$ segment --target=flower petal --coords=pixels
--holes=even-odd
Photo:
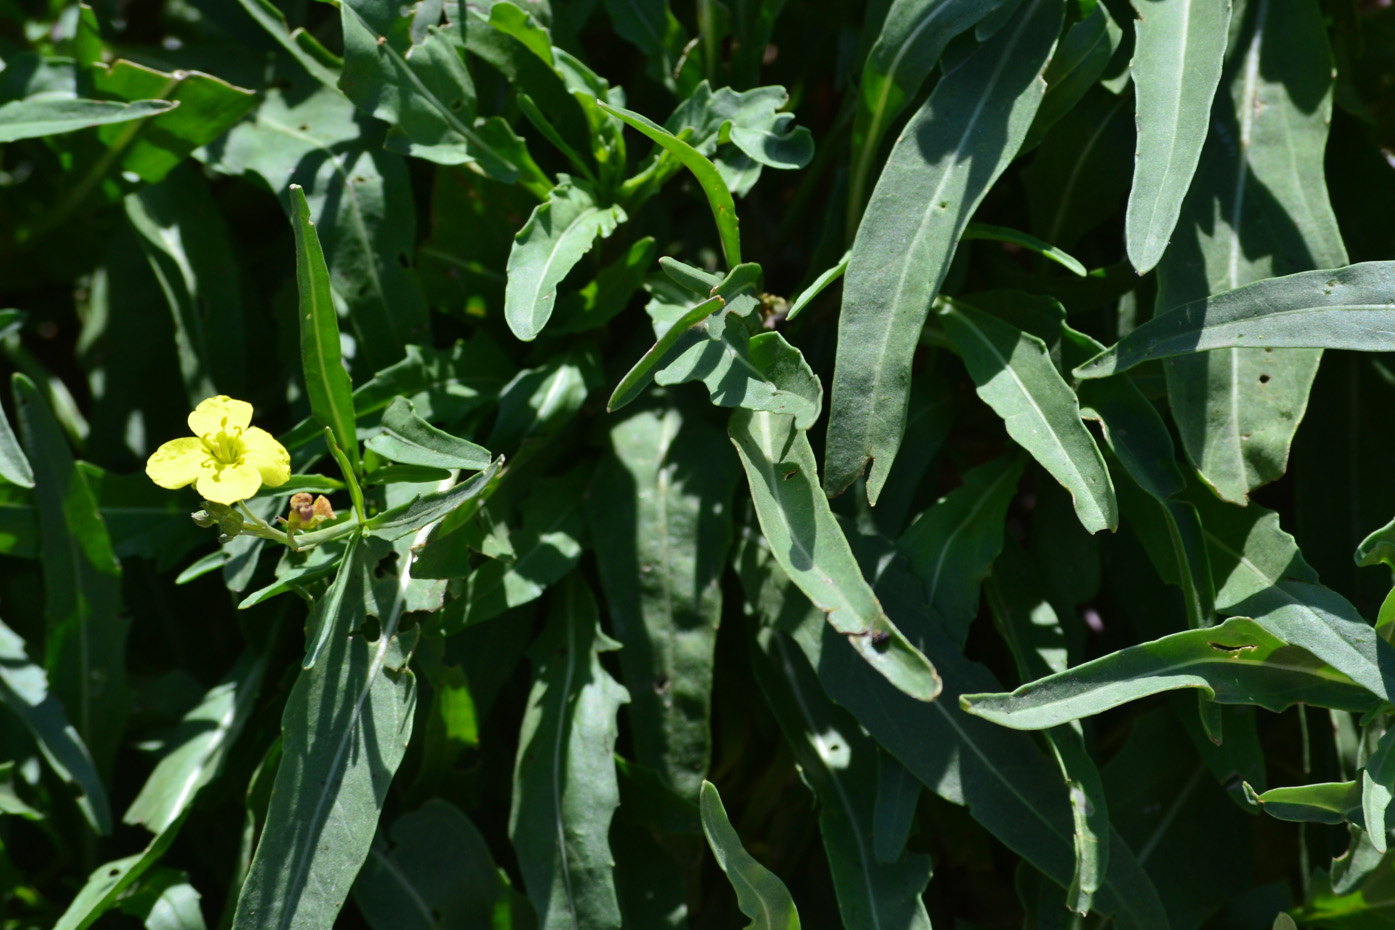
[[[188,426],[197,437],[223,430],[246,429],[250,423],[253,409],[249,403],[233,399],[226,395],[220,395],[203,400],[188,417]]]
[[[253,496],[259,488],[262,482],[261,475],[255,467],[245,462],[241,464],[218,467],[211,464],[202,471],[198,478],[196,487],[199,494],[208,501],[229,505]]]
[[[145,472],[157,485],[170,489],[182,488],[196,481],[200,476],[204,462],[212,457],[200,439],[192,437],[184,437],[164,443],[148,458]]]
[[[269,487],[275,487],[283,484],[290,478],[290,458],[286,449],[266,431],[257,427],[250,427],[241,435],[244,449],[243,462],[256,468],[260,473],[262,482]]]

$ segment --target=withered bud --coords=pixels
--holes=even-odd
[[[334,519],[335,513],[328,499],[322,495],[313,498],[309,492],[299,492],[292,496],[289,503],[289,513],[286,521],[290,532],[312,529],[320,524]]]

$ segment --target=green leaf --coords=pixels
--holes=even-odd
[[[567,353],[555,356],[540,367],[518,371],[499,393],[498,414],[487,442],[493,448],[511,450],[529,440],[550,436],[572,421],[600,378],[599,363],[593,346],[584,344]]]
[[[463,505],[477,498],[489,488],[503,463],[502,458],[497,458],[486,469],[462,484],[440,490],[418,494],[412,501],[388,509],[370,518],[363,526],[367,534],[391,541],[400,538],[440,520]]]
[[[784,883],[749,854],[731,824],[716,787],[705,779],[701,785],[700,799],[703,830],[715,859],[736,892],[739,906],[744,914],[753,920],[745,930],[798,930],[801,926],[796,906]]]
[[[1097,3],[1087,16],[1070,26],[1063,35],[1043,76],[1047,86],[1042,103],[1024,144],[1024,149],[1034,148],[1047,131],[1075,107],[1108,68],[1123,39],[1123,31],[1111,15],[1107,6]]]
[[[1088,273],[1085,267],[1076,259],[1064,251],[1036,237],[1010,228],[975,222],[968,225],[961,236],[961,240],[985,240],[1005,242],[1026,248],[1039,254],[1066,268],[1078,276],[1084,277]]]
[[[9,417],[0,405],[0,477],[12,484],[24,488],[32,489],[35,485],[33,470],[11,426]]]
[[[1250,615],[1273,636],[1303,648],[1387,702],[1395,691],[1395,658],[1388,650],[1392,649],[1342,596],[1318,584],[1316,574],[1304,561],[1292,537],[1280,528],[1278,515],[1254,504],[1242,509],[1197,495],[1196,500],[1217,585],[1216,610]]]
[[[272,0],[238,0],[245,11],[312,76],[327,87],[337,89],[343,62],[331,53],[310,33],[303,28],[290,29],[283,13]]]
[[[1100,421],[1108,447],[1120,461],[1132,482],[1154,499],[1127,500],[1134,496],[1127,480],[1120,493],[1125,509],[1164,579],[1179,586],[1183,595],[1189,626],[1196,629],[1214,623],[1215,589],[1200,522],[1195,506],[1174,497],[1184,489],[1184,478],[1177,464],[1170,432],[1156,409],[1130,379],[1121,378],[1084,382],[1079,389],[1083,417]],[[1170,544],[1166,555],[1159,557],[1159,543],[1165,540]]]
[[[996,623],[1013,655],[1021,679],[1031,679],[1064,671],[1067,665],[1064,630],[1025,551],[1013,543],[996,562],[987,597]],[[1049,729],[1042,736],[1056,761],[1068,789],[1074,828],[1073,843],[1075,859],[1074,873],[1066,895],[1066,907],[1080,914],[1087,914],[1106,873],[1109,856],[1110,820],[1103,782],[1094,760],[1090,757],[1078,723]]]
[[[582,513],[583,489],[590,470],[584,466],[559,478],[544,480],[524,503],[522,525],[513,535],[511,553],[491,559],[469,572],[462,595],[448,605],[439,620],[448,635],[470,625],[492,619],[508,609],[532,602],[573,569],[581,557],[584,526]],[[459,531],[439,542],[431,541],[418,556],[419,577],[455,578],[464,575],[469,568],[461,550],[467,541]]]
[[[392,401],[382,418],[383,432],[367,441],[367,447],[386,458],[396,462],[433,468],[477,471],[487,468],[490,463],[490,453],[483,447],[436,428],[415,414],[411,402],[399,396]]]
[[[186,714],[165,741],[165,752],[123,817],[125,824],[142,824],[157,836],[170,828],[187,810],[200,790],[220,774],[231,750],[252,712],[267,666],[267,656],[246,652],[220,682],[207,692],[200,703]]]
[[[386,0],[347,0],[339,4],[345,44],[345,63],[339,86],[358,107],[389,124],[388,149],[443,164],[469,164],[487,176],[509,183],[519,177],[521,166],[473,125],[476,107],[475,88],[464,61],[457,30],[443,30],[433,23],[418,34],[413,19],[417,11]]]
[[[238,897],[233,929],[332,925],[368,852],[388,789],[410,739],[416,700],[415,677],[406,664],[418,633],[399,633],[402,593],[411,578],[405,566],[391,585],[394,590],[390,603],[366,604],[364,598],[345,598],[337,611],[323,615],[320,622],[332,630],[320,662],[299,673],[282,715],[282,756],[260,840]],[[361,630],[370,612],[379,615],[381,629],[376,640],[369,642]],[[362,588],[372,585],[371,566],[355,560],[349,570],[363,572]]]
[[[896,926],[912,930],[930,930],[930,919],[921,898],[933,866],[928,855],[905,853],[899,848],[889,862],[879,861],[874,845],[874,825],[879,796],[876,769],[879,754],[876,743],[864,734],[854,719],[828,699],[803,654],[782,634],[766,628],[758,635],[759,648],[751,648],[755,676],[793,752],[803,779],[815,792],[820,810],[819,825],[844,925]]]
[[[1240,10],[1223,81],[1230,94],[1219,94],[1212,110],[1213,138],[1205,148],[1168,253],[1159,266],[1158,311],[1275,276],[1345,265],[1349,260],[1325,187],[1311,182],[1324,171],[1334,69],[1316,2],[1301,0],[1282,8],[1253,3]],[[1252,489],[1279,478],[1287,468],[1290,446],[1305,409],[1321,355],[1319,351],[1273,353],[1262,350],[1232,348],[1167,361],[1168,397],[1184,448],[1206,481],[1223,499],[1242,504]]]
[[[1395,795],[1395,730],[1388,730],[1381,737],[1363,767],[1361,775],[1361,800],[1365,833],[1375,850],[1383,855],[1387,850],[1389,808]]]
[[[852,713],[873,738],[939,796],[956,805],[968,805],[969,813],[988,831],[1063,887],[1070,882],[1074,869],[1072,817],[1059,774],[1027,737],[976,719],[959,709],[957,697],[966,690],[996,686],[996,679],[982,666],[970,662],[941,634],[920,600],[919,585],[894,563],[880,573],[878,592],[923,648],[933,654],[946,686],[940,699],[929,704],[911,699],[874,674],[856,655],[855,645],[811,612],[779,619],[780,629],[793,629],[796,642],[814,667],[828,696]],[[1115,832],[1110,838],[1110,864],[1094,904],[1098,913],[1113,914],[1121,928],[1163,930],[1168,926],[1161,900],[1133,853]],[[752,583],[775,569],[756,564],[769,558],[756,546],[749,546],[739,569],[749,597],[768,615],[780,615],[791,596],[788,579],[770,578],[757,599]],[[867,553],[881,563],[880,554]]]
[[[54,694],[68,711],[79,736],[86,745],[100,773],[110,766],[120,742],[131,700],[126,681],[126,641],[130,623],[121,614],[121,571],[94,497],[51,412],[31,380],[18,373],[13,378],[17,415],[24,446],[37,475],[34,495],[39,521],[46,616],[45,668]]]
[[[334,305],[328,272],[303,189],[298,185],[291,185],[292,219],[296,243],[296,275],[299,298],[298,308],[301,358],[304,380],[312,412],[321,425],[331,430],[339,447],[347,457],[355,473],[361,470],[356,429],[355,411],[350,380],[342,363],[337,314]]]
[[[656,370],[667,362],[679,345],[702,337],[696,332],[700,328],[705,332],[707,321],[723,309],[725,302],[722,297],[713,297],[695,305],[672,323],[617,385],[607,403],[607,411],[612,413],[622,408],[637,398],[652,380]]]
[[[247,359],[244,340],[245,324],[230,236],[206,183],[196,171],[182,167],[169,174],[160,184],[145,187],[124,199],[126,215],[166,299],[172,318],[181,374],[191,407],[218,393],[245,396]]]
[[[510,886],[506,874],[498,868],[482,833],[456,806],[435,797],[416,810],[396,818],[390,830],[390,844],[384,837],[375,843],[353,886],[354,902],[373,930],[432,930],[444,926],[499,926],[498,918],[519,920],[517,894]],[[511,921],[502,926],[519,926]]]
[[[851,136],[852,163],[849,186],[848,238],[852,237],[865,202],[867,183],[876,164],[882,139],[902,109],[915,98],[926,78],[931,74],[948,42],[995,10],[1007,6],[1003,0],[896,0],[891,6],[863,66]]]
[[[605,0],[604,5],[618,35],[637,47],[642,52],[645,59],[654,64],[653,73],[672,90],[676,90],[673,71],[675,58],[681,54],[686,41],[683,27],[671,11],[668,0]]]
[[[793,418],[764,412],[735,411],[727,429],[745,470],[760,526],[778,562],[808,599],[825,614],[828,623],[849,641],[861,657],[899,690],[921,701],[934,701],[942,684],[932,663],[896,628],[863,576],[818,484],[816,463],[806,435],[796,427]]]
[[[157,835],[142,852],[108,862],[96,868],[54,926],[54,930],[85,930],[117,903],[118,898],[152,866],[159,860],[176,837],[183,822],[182,817]]]
[[[564,584],[549,613],[548,622],[532,650],[534,678],[520,732],[509,821],[510,836],[529,897],[537,913],[541,930],[569,927],[620,928],[620,911],[614,888],[613,861],[607,837],[613,816],[620,803],[614,758],[619,706],[628,702],[628,692],[603,669],[599,654],[619,647],[600,631],[597,606],[585,582],[575,573]]]
[[[377,561],[362,536],[351,536],[340,560],[334,580],[322,597],[316,602],[307,626],[307,648],[302,664],[302,671],[312,669],[337,629],[336,619],[341,616],[369,615],[376,610],[370,571]]]
[[[980,397],[1002,417],[1009,435],[1027,450],[1070,493],[1081,524],[1092,533],[1118,526],[1118,511],[1112,482],[1097,444],[1081,420],[1077,398],[1051,362],[1044,341],[960,301],[944,301],[939,312],[949,336],[960,351]]]
[[[1125,649],[1022,686],[1009,694],[967,694],[959,700],[964,710],[1003,726],[1019,729],[1043,729],[1103,712],[1139,698],[1180,688],[1197,688],[1219,703],[1250,703],[1277,712],[1299,702],[1362,712],[1378,707],[1381,701],[1366,689],[1301,648],[1274,635],[1256,621],[1236,616],[1215,627],[1181,632]]]
[[[359,356],[376,371],[402,360],[406,346],[430,340],[427,310],[420,282],[410,266],[416,243],[416,217],[406,159],[383,150],[381,126],[359,112],[336,90],[322,87],[301,98],[270,86],[258,110],[209,149],[217,156],[211,167],[226,174],[256,174],[279,199],[292,183],[302,185],[321,236],[332,286],[347,308],[356,334]],[[281,201],[289,216],[293,212],[291,197]]]
[[[49,689],[48,678],[43,668],[29,660],[24,641],[7,626],[0,621],[0,702],[20,720],[33,737],[44,758],[61,780],[80,789],[80,794],[73,798],[84,818],[96,833],[104,836],[112,831],[111,814],[106,794],[87,747],[68,719],[62,703]]]
[[[144,119],[166,112],[178,106],[177,102],[165,100],[138,100],[128,103],[106,100],[79,99],[55,96],[38,96],[27,99],[11,101],[0,106],[0,143],[57,135],[95,126]]]
[[[98,129],[98,138],[120,157],[121,169],[135,174],[148,183],[158,182],[194,151],[214,141],[256,106],[257,96],[254,92],[200,71],[182,70],[167,73],[127,60],[119,59],[109,64],[96,63],[91,70],[93,88],[105,96],[129,101],[168,100],[178,104],[154,121],[128,126],[105,126]]]
[[[18,816],[31,821],[43,820],[44,814],[24,802],[14,787],[15,762],[0,763],[0,815]],[[0,633],[0,637],[4,637],[4,633]]]
[[[835,265],[823,272],[791,302],[786,314],[786,320],[792,320],[821,293],[844,275],[852,253],[849,249]]]
[[[645,236],[635,241],[623,255],[601,270],[594,280],[575,291],[564,293],[559,297],[557,314],[551,322],[552,333],[583,332],[604,326],[627,308],[634,294],[641,288],[645,277],[657,257],[657,248],[653,236]]]
[[[703,81],[675,110],[664,127],[712,161],[733,194],[744,197],[759,178],[762,165],[789,171],[807,166],[815,153],[809,129],[793,126],[795,115],[781,110],[789,101],[788,93],[781,86],[768,86],[737,92],[726,86],[712,92],[707,81]],[[730,141],[736,151],[721,148]],[[683,135],[684,130],[692,130],[690,135]]]
[[[372,428],[365,420],[386,410],[399,395],[409,400],[419,415],[446,421],[460,419],[496,398],[515,373],[515,368],[495,342],[482,335],[467,341],[460,341],[447,350],[408,345],[404,359],[381,370],[355,390],[353,396],[355,415],[361,427]],[[311,417],[296,425],[280,438],[287,449],[296,449],[322,434],[322,427]]]
[[[1265,812],[1278,819],[1293,822],[1310,822],[1328,824],[1338,824],[1360,818],[1362,787],[1358,781],[1341,782],[1279,787],[1257,794],[1249,790],[1253,802],[1263,806]]]
[[[1135,0],[1135,52],[1130,66],[1135,87],[1138,136],[1136,168],[1126,214],[1125,239],[1130,261],[1140,275],[1151,270],[1162,257],[1177,222],[1207,135],[1211,106],[1221,76],[1230,16],[1231,0],[1172,0],[1162,4]]]
[[[661,126],[638,113],[597,100],[597,105],[602,111],[620,119],[658,144],[691,171],[708,199],[717,228],[727,266],[732,269],[741,264],[741,256],[737,217],[734,202],[725,182],[712,162],[690,145]]]
[[[945,631],[953,641],[963,643],[979,611],[980,587],[1002,547],[1006,512],[1016,492],[1023,464],[1019,456],[1005,456],[965,472],[962,485],[945,495],[914,521],[896,544],[912,572],[924,583],[926,600],[945,621]]]
[[[1114,346],[1074,370],[1078,378],[1100,378],[1123,371],[1150,360],[1226,348],[1256,346],[1268,348],[1331,348],[1378,352],[1395,349],[1395,339],[1387,328],[1395,325],[1395,311],[1387,299],[1395,263],[1367,262],[1339,269],[1303,272],[1260,282],[1189,302],[1140,326]]]
[[[508,280],[505,295],[505,317],[514,335],[525,342],[535,339],[552,315],[557,299],[557,287],[575,265],[589,253],[599,238],[608,238],[627,217],[619,205],[602,206],[593,192],[582,182],[565,178],[534,211],[515,237],[507,266]]]
[[[648,406],[614,422],[609,429],[610,446],[589,486],[585,511],[614,635],[623,647],[618,655],[623,679],[633,698],[629,709],[635,761],[655,772],[678,794],[693,799],[707,771],[711,754],[710,716],[716,640],[723,604],[720,580],[732,532],[730,504],[739,473],[733,457],[711,455],[723,440],[721,430],[706,419],[675,407]]]
[[[825,488],[831,495],[845,490],[874,461],[867,483],[868,500],[875,504],[903,438],[913,355],[932,300],[942,285],[959,238],[981,200],[1016,154],[1041,98],[1040,71],[1049,56],[1062,16],[1061,4],[1052,0],[1025,0],[1015,19],[942,80],[899,135],[858,229],[844,285],[825,464]]]

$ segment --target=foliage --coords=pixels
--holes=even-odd
[[[1394,441],[1395,353],[1395,10],[1352,0],[97,0],[0,0],[0,360],[13,388],[0,410],[0,930],[148,927],[152,930],[515,930],[1074,927],[1161,930],[1390,927],[1395,910],[1395,524]]]

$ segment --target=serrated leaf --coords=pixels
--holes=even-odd
[[[617,712],[629,695],[601,666],[600,653],[618,646],[600,631],[597,606],[584,580],[572,574],[554,602],[546,627],[533,648],[534,679],[519,738],[508,830],[529,897],[538,916],[540,930],[580,927],[603,929],[620,927],[620,911],[614,888],[613,861],[607,838],[612,818],[620,801],[613,754],[618,733]]]
[[[845,279],[825,462],[825,489],[832,495],[844,490],[873,462],[867,484],[868,500],[875,504],[903,438],[913,354],[931,304],[947,273],[961,233],[984,196],[1015,155],[1040,102],[1043,86],[1040,76],[1058,31],[1063,8],[1051,0],[1029,0],[1017,9],[1016,18],[943,79],[907,125],[892,150],[858,230]]]
[[[524,341],[535,339],[552,315],[557,299],[557,287],[577,263],[589,252],[598,239],[608,238],[627,217],[624,210],[617,205],[603,206],[592,191],[582,182],[564,179],[535,210],[516,235],[507,266],[508,281],[505,293],[505,317],[515,336]]]
[[[711,757],[710,713],[717,633],[723,602],[720,578],[732,532],[730,504],[739,474],[734,458],[711,455],[724,439],[719,427],[686,409],[652,406],[617,420],[609,430],[610,446],[588,488],[585,512],[614,635],[623,647],[618,656],[623,679],[633,698],[629,709],[636,761],[657,773],[670,788],[687,798],[695,797]]]

